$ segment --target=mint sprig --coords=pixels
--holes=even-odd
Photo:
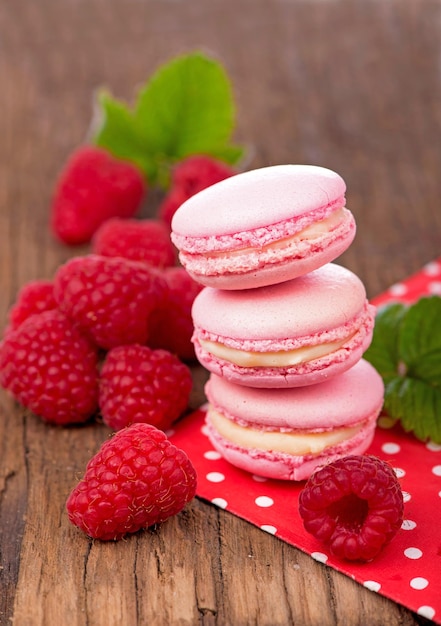
[[[398,303],[388,304],[378,309],[372,344],[363,356],[380,372],[385,384],[385,397],[384,408],[389,416],[400,421],[406,431],[411,432],[422,441],[431,440],[436,443],[441,443],[441,296],[431,296],[422,298],[413,305]]]
[[[176,162],[195,154],[203,154],[226,162],[231,165],[237,164],[244,154],[244,149],[232,143],[231,139],[235,124],[235,106],[231,85],[226,71],[218,61],[198,52],[178,57],[159,68],[140,90],[133,107],[114,98],[107,92],[101,92],[98,98],[99,126],[93,138],[94,143],[109,150],[117,157],[132,161],[142,170],[151,184],[167,187],[170,169]]]

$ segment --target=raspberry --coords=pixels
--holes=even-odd
[[[170,233],[164,223],[158,220],[126,220],[115,218],[105,222],[94,235],[92,250],[95,254],[113,257],[118,256],[137,261],[141,261],[155,267],[162,268],[175,265],[176,259],[175,249],[170,238]]]
[[[193,332],[193,323],[191,315],[192,304],[196,296],[202,289],[202,285],[196,283],[182,266],[165,269],[163,275],[169,287],[168,296],[162,308],[157,310],[151,318],[151,336],[149,340],[149,346],[156,348],[162,348],[168,350],[184,360],[191,360],[195,358],[194,347],[191,339]]]
[[[128,533],[133,533],[163,521],[180,512],[189,501],[194,497],[196,489],[196,472],[186,454],[170,442],[163,432],[148,424],[134,424],[116,433],[104,443],[96,455],[89,461],[83,478],[69,495],[66,506],[70,521],[91,537],[103,540],[118,540]]]
[[[159,217],[168,227],[170,230],[172,218],[174,214],[177,210],[190,196],[183,189],[177,188],[172,188],[166,195],[159,207],[158,213]]]
[[[3,341],[0,350],[0,384],[11,392],[17,401],[47,422],[60,425],[83,422],[93,415],[98,407],[98,361],[97,352],[91,344],[65,316],[56,309],[28,317],[16,330],[11,330]]]
[[[129,218],[134,216],[140,206],[146,191],[146,184],[142,174],[134,164],[114,158],[107,150],[91,146],[83,146],[76,150],[69,158],[55,186],[51,210],[51,227],[54,234],[65,244],[79,244],[89,242],[93,234],[104,221],[113,217]]]
[[[187,158],[178,163],[175,167],[172,174],[172,187],[159,208],[159,217],[170,226],[173,215],[183,202],[200,191],[235,174],[234,170],[223,162],[204,155],[195,155]]]
[[[314,473],[308,480],[299,497],[299,510],[305,529],[321,542],[329,546],[332,554],[339,558],[350,560],[371,561],[395,535],[400,527],[403,519],[403,498],[401,489],[393,469],[385,462],[376,457],[368,455],[348,455],[328,464]]]
[[[116,431],[133,423],[146,422],[165,431],[187,408],[192,387],[192,379],[190,371],[177,357],[164,350],[152,350],[144,345],[119,346],[108,352],[101,371],[99,390],[99,404],[104,422]]]
[[[10,308],[8,317],[9,321],[8,330],[13,330],[17,328],[31,315],[54,309],[57,307],[54,297],[53,290],[53,282],[45,280],[35,280],[24,285],[19,292],[14,305]]]
[[[167,286],[165,281],[156,271],[144,264],[117,257],[113,258],[96,255],[87,255],[73,258],[58,269],[54,281],[55,298],[61,310],[77,324],[81,330],[101,348],[109,349],[119,345],[137,343],[143,344],[147,342],[149,331],[149,317],[155,308],[161,305],[166,296]]]

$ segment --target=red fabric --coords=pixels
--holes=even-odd
[[[204,432],[204,412],[203,407],[177,424],[170,437],[174,443],[186,450],[198,473],[197,496],[223,508],[302,550],[360,583],[421,615],[441,624],[441,505],[441,445],[419,442],[410,434],[406,434],[399,425],[391,427],[386,418],[380,418],[375,438],[368,452],[390,462],[397,471],[405,498],[404,523],[398,534],[372,563],[358,564],[341,562],[326,553],[326,549],[304,530],[298,511],[298,496],[304,484],[258,478],[236,468],[225,461],[213,449]],[[385,293],[373,300],[374,304],[380,305],[393,300],[412,302],[424,295],[441,294],[441,257],[406,280],[392,287]]]

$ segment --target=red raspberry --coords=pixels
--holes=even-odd
[[[142,174],[134,164],[117,159],[105,150],[94,146],[83,146],[76,150],[69,158],[55,186],[51,210],[51,227],[55,235],[66,244],[79,244],[88,242],[99,226],[106,220],[113,217],[129,218],[134,216],[140,206],[146,192],[146,184]]]
[[[119,345],[135,343],[146,344],[149,332],[149,318],[154,309],[162,304],[166,296],[167,286],[165,281],[156,271],[144,264],[117,257],[113,258],[96,255],[88,255],[73,258],[58,269],[54,281],[55,298],[61,310],[73,320],[85,334],[101,348],[109,349]]]
[[[16,329],[8,333],[0,347],[0,384],[11,392],[17,401],[47,422],[62,425],[73,423],[84,422],[94,414],[98,407],[98,362],[97,351],[91,344],[65,316],[56,309],[31,316]]]
[[[152,348],[163,348],[175,354],[183,360],[191,360],[195,358],[194,347],[191,339],[193,332],[193,323],[191,315],[192,304],[196,296],[202,289],[202,285],[196,283],[182,267],[166,268],[162,275],[169,286],[168,296],[163,306],[154,313],[151,319],[151,336],[148,343]]]
[[[339,558],[350,560],[371,561],[395,535],[401,526],[403,518],[403,498],[401,489],[393,469],[385,462],[376,457],[367,455],[349,455],[332,462],[315,472],[308,480],[299,497],[299,510],[305,529],[321,542],[329,546],[332,554]]]
[[[170,232],[163,222],[156,220],[127,220],[115,218],[105,222],[98,230],[93,237],[92,250],[95,254],[113,257],[117,256],[137,261],[141,261],[155,267],[162,268],[175,265],[176,259],[175,249],[170,238]]]
[[[69,495],[66,506],[70,521],[91,537],[103,540],[118,540],[128,533],[133,533],[163,521],[180,512],[189,501],[194,497],[196,489],[196,472],[186,454],[170,442],[163,432],[148,424],[134,424],[117,433],[103,444],[100,450],[88,463],[84,477]]]
[[[164,350],[152,350],[145,346],[133,345],[116,347],[108,353],[101,371],[99,398],[99,404],[104,422],[116,431],[134,423],[142,422],[151,424],[165,431],[187,408],[192,385],[192,377],[189,369],[175,356]]]
[[[183,202],[200,191],[235,174],[237,172],[223,162],[204,155],[195,155],[187,158],[178,163],[175,167],[172,173],[172,187],[159,208],[159,217],[170,226],[173,215]]]
[[[9,321],[8,330],[13,330],[17,328],[31,315],[54,309],[57,307],[54,297],[53,288],[53,282],[45,280],[35,280],[24,285],[19,292],[14,305],[10,308],[8,317]]]

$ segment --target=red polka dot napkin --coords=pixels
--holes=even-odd
[[[298,511],[298,497],[303,484],[266,479],[246,473],[226,463],[212,447],[204,432],[204,407],[176,424],[175,430],[169,434],[173,442],[187,452],[198,473],[198,496],[234,514],[306,552],[313,558],[347,575],[367,588],[383,595],[425,617],[441,624],[441,503],[441,445],[420,442],[402,430],[399,425],[391,426],[386,417],[380,418],[375,438],[368,452],[390,462],[396,470],[403,491],[405,503],[403,524],[396,537],[373,562],[364,564],[346,563],[333,558],[319,542],[305,532]],[[441,294],[441,258],[428,264],[418,273],[395,285],[373,301],[377,306],[391,301],[413,302],[423,295]]]

